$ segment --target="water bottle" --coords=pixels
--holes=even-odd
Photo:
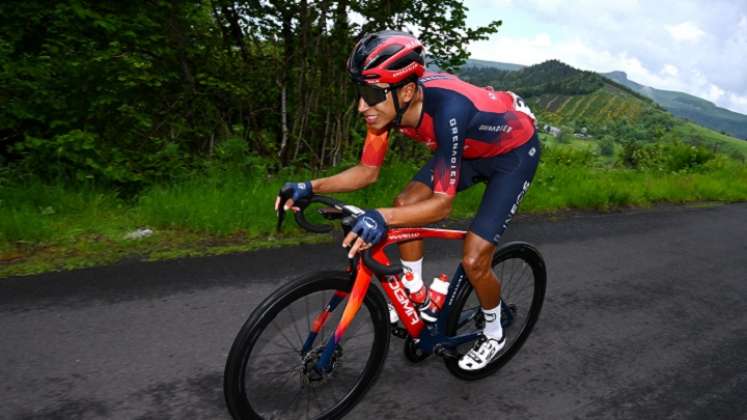
[[[403,278],[402,281],[405,287],[409,292],[409,297],[416,306],[423,306],[427,305],[428,293],[421,278],[419,277],[416,278],[413,273],[408,271]]]
[[[449,283],[448,278],[445,273],[441,273],[439,276],[434,278],[428,292],[427,304],[422,306],[420,312],[424,321],[429,322],[436,322],[437,318],[438,312],[443,308],[448,291]]]

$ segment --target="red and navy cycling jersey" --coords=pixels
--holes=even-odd
[[[399,132],[417,141],[425,143],[435,154],[433,192],[456,195],[462,159],[477,159],[491,157],[506,153],[522,145],[531,139],[535,132],[534,116],[521,98],[511,92],[495,91],[491,88],[481,88],[463,81],[451,74],[426,72],[418,81],[424,91],[423,112],[416,128],[402,127]],[[377,134],[369,131],[366,138],[360,163],[369,166],[382,166],[388,146],[388,132]]]

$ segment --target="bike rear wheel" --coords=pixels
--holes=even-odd
[[[317,317],[339,291],[349,292],[353,283],[348,272],[323,272],[301,278],[279,289],[256,308],[239,332],[229,353],[224,375],[224,392],[229,411],[235,419],[328,419],[339,418],[351,409],[376,380],[383,366],[389,342],[388,310],[382,293],[375,287],[370,287],[359,312],[349,326],[335,352],[332,371],[321,376],[312,369],[321,352],[340,320],[347,298],[340,302],[330,314],[317,336],[312,335],[313,343],[304,354],[302,350]]]
[[[496,359],[482,369],[474,371],[462,370],[458,364],[458,359],[444,359],[449,372],[462,379],[469,380],[481,379],[494,373],[509,361],[519,350],[531,332],[538,318],[544,299],[546,284],[546,272],[544,260],[539,252],[530,244],[522,242],[511,242],[496,250],[492,262],[492,269],[501,283],[502,312],[501,317],[506,343]],[[484,321],[480,305],[472,285],[467,283],[456,299],[447,323],[447,334],[451,336],[460,335],[482,330]],[[457,348],[459,356],[466,353],[473,343],[466,343]]]

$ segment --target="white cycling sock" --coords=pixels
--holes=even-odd
[[[483,334],[489,338],[500,339],[503,335],[501,323],[501,304],[500,299],[498,305],[492,309],[488,309],[482,308],[485,320],[485,326],[483,330]]]
[[[413,273],[415,277],[415,278],[422,279],[422,268],[423,258],[421,258],[421,259],[413,261],[409,261],[401,260],[402,265],[410,269]]]

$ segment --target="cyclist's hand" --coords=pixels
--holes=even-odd
[[[381,213],[376,210],[368,210],[358,217],[355,224],[343,241],[343,247],[348,247],[353,244],[348,254],[348,258],[352,258],[356,253],[367,249],[379,242],[384,236],[388,229],[385,221]]]
[[[278,212],[280,205],[284,206],[284,210],[292,209],[299,212],[300,208],[293,206],[295,202],[303,198],[310,197],[312,194],[312,188],[311,181],[307,181],[305,182],[286,182],[280,190],[276,199],[275,206],[275,211]]]

